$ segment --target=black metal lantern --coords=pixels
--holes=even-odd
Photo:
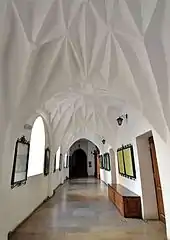
[[[121,126],[123,122],[124,118],[126,120],[126,124],[128,119],[128,114],[123,114],[125,115],[122,115],[117,118],[117,122],[119,126]]]
[[[118,125],[121,126],[123,122],[123,118],[122,117],[118,117],[117,120]]]

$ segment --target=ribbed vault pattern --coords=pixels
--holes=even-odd
[[[49,113],[53,128],[53,137],[58,141],[72,143],[77,136],[86,137],[91,134],[103,136],[112,141],[117,128],[115,120],[122,110],[123,106],[128,105],[142,113],[163,137],[165,124],[170,125],[169,103],[170,43],[170,4],[169,0],[63,0],[16,0],[8,1],[1,0],[0,13],[0,31],[1,35],[0,44],[0,103],[2,130],[9,124],[23,124],[27,118],[37,110],[40,109]]]

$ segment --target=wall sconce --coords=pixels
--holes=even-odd
[[[124,114],[122,115],[117,118],[117,122],[119,126],[121,126],[123,122],[124,118],[125,119],[127,123],[128,118],[128,114]]]
[[[96,150],[90,152],[92,153],[90,154],[95,155],[96,154]]]

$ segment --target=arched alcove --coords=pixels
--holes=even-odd
[[[58,168],[59,170],[60,160],[61,147],[60,145],[56,153],[56,158],[55,167],[56,171]]]
[[[30,144],[29,162],[28,167],[28,177],[31,176],[37,175],[43,173],[44,163],[45,142],[45,128],[43,120],[41,116],[38,116],[35,121],[32,128]]]
[[[79,178],[86,177],[88,176],[87,171],[87,156],[83,149],[78,149],[74,151],[70,160],[69,167],[69,177],[72,178]]]

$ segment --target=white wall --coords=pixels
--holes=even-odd
[[[111,171],[103,170],[105,169],[100,169],[100,177],[101,181],[102,181],[107,184],[111,184],[112,182],[112,180]]]
[[[7,236],[9,232],[16,228],[24,219],[30,215],[32,211],[44,201],[47,197],[52,195],[53,191],[60,183],[64,182],[65,176],[69,174],[64,171],[53,173],[54,160],[54,156],[53,151],[51,154],[51,164],[50,175],[45,177],[43,173],[35,176],[30,176],[27,181],[25,185],[11,189],[11,177],[13,165],[14,154],[15,144],[17,137],[22,137],[20,136],[25,135],[28,141],[30,139],[31,131],[23,129],[18,136],[11,136],[11,129],[9,129],[7,133],[7,137],[5,141],[4,157],[2,162],[3,170],[0,176],[0,225],[0,240],[7,240]],[[52,151],[52,148],[50,142],[50,138],[48,130],[48,121],[45,121],[47,125],[45,126],[46,132],[46,147],[49,146]],[[33,124],[35,118],[34,116],[30,124]]]
[[[112,184],[116,184],[117,179],[115,178],[117,178],[116,175],[117,174],[116,171],[116,164],[115,153],[111,147],[109,150],[110,159],[111,169],[111,182]]]
[[[26,184],[22,186],[11,189],[11,177],[13,165],[14,153],[16,138],[15,141],[11,141],[11,136],[9,133],[8,136],[5,152],[6,160],[3,164],[3,173],[1,176],[1,185],[0,192],[1,198],[0,213],[1,211],[0,218],[0,239],[6,240],[8,232],[12,230],[28,216],[37,206],[43,202],[43,200],[47,198],[48,194],[49,183],[48,180],[50,179],[42,174],[30,177],[29,177]],[[23,130],[21,134],[25,134],[28,140],[30,136],[30,132],[29,132]]]
[[[134,156],[135,162],[136,175],[136,179],[134,180],[129,179],[119,175],[118,171],[117,158],[117,154],[116,154],[115,155],[116,159],[117,179],[117,183],[121,184],[137,194],[141,196],[142,196],[141,179],[139,162],[136,138],[141,135],[148,131],[152,130],[152,128],[148,121],[142,117],[139,113],[131,111],[131,114],[129,114],[128,120],[127,124],[126,122],[121,126],[119,128],[117,136],[117,140],[115,149],[115,153],[118,151],[116,150],[122,146],[122,145],[131,144],[133,145]],[[126,113],[129,110],[125,110]]]
[[[63,183],[62,179],[61,178],[62,173],[63,172],[59,171],[59,169],[57,169],[56,172],[55,171],[52,175],[52,184],[51,182],[52,186],[53,191],[54,190],[62,183]]]
[[[117,148],[121,147],[122,144],[129,144],[129,143],[133,144],[134,153],[135,161],[137,176],[137,180],[132,180],[122,177],[118,173],[118,168],[117,171],[117,182],[123,185],[132,191],[140,195],[142,202],[142,206],[144,206],[144,200],[142,188],[141,175],[139,163],[137,147],[136,140],[137,137],[151,130],[152,131],[155,144],[156,151],[159,170],[162,189],[164,204],[166,221],[167,233],[168,239],[170,239],[170,196],[170,176],[169,172],[170,164],[169,158],[170,154],[170,138],[168,130],[167,133],[167,138],[166,142],[162,139],[156,131],[151,127],[150,123],[139,114],[131,112],[129,115],[128,124],[124,123],[124,125],[119,128],[117,142],[115,150],[116,153]],[[128,112],[127,108],[124,112]],[[117,160],[116,162],[116,169],[117,167]],[[144,208],[143,211],[144,213]]]
[[[9,201],[10,201],[10,207],[7,211],[7,208],[6,210],[10,215],[9,219],[8,217],[8,222],[6,226],[8,231],[13,229],[29,215],[35,208],[47,198],[48,194],[47,195],[48,187],[48,177],[45,178],[44,175],[39,175],[28,178],[26,185],[19,187],[14,188],[14,189],[8,191],[8,196],[11,198],[5,201]],[[8,206],[7,202],[6,202],[7,206]]]
[[[130,190],[141,196],[142,196],[141,186],[141,182],[139,165],[137,149],[136,142],[136,138],[138,134],[139,136],[140,131],[144,132],[144,131],[148,130],[148,128],[146,124],[140,121],[135,125],[133,125],[133,120],[132,116],[129,116],[128,122],[127,124],[125,123],[121,126],[119,128],[117,141],[115,151],[116,154],[117,152],[118,147],[119,148],[123,145],[132,144],[133,146],[134,155],[136,174],[136,179],[134,180],[129,179],[119,175],[118,170],[117,158],[117,154],[115,156],[116,161],[117,177],[117,183],[122,185],[126,187]]]

